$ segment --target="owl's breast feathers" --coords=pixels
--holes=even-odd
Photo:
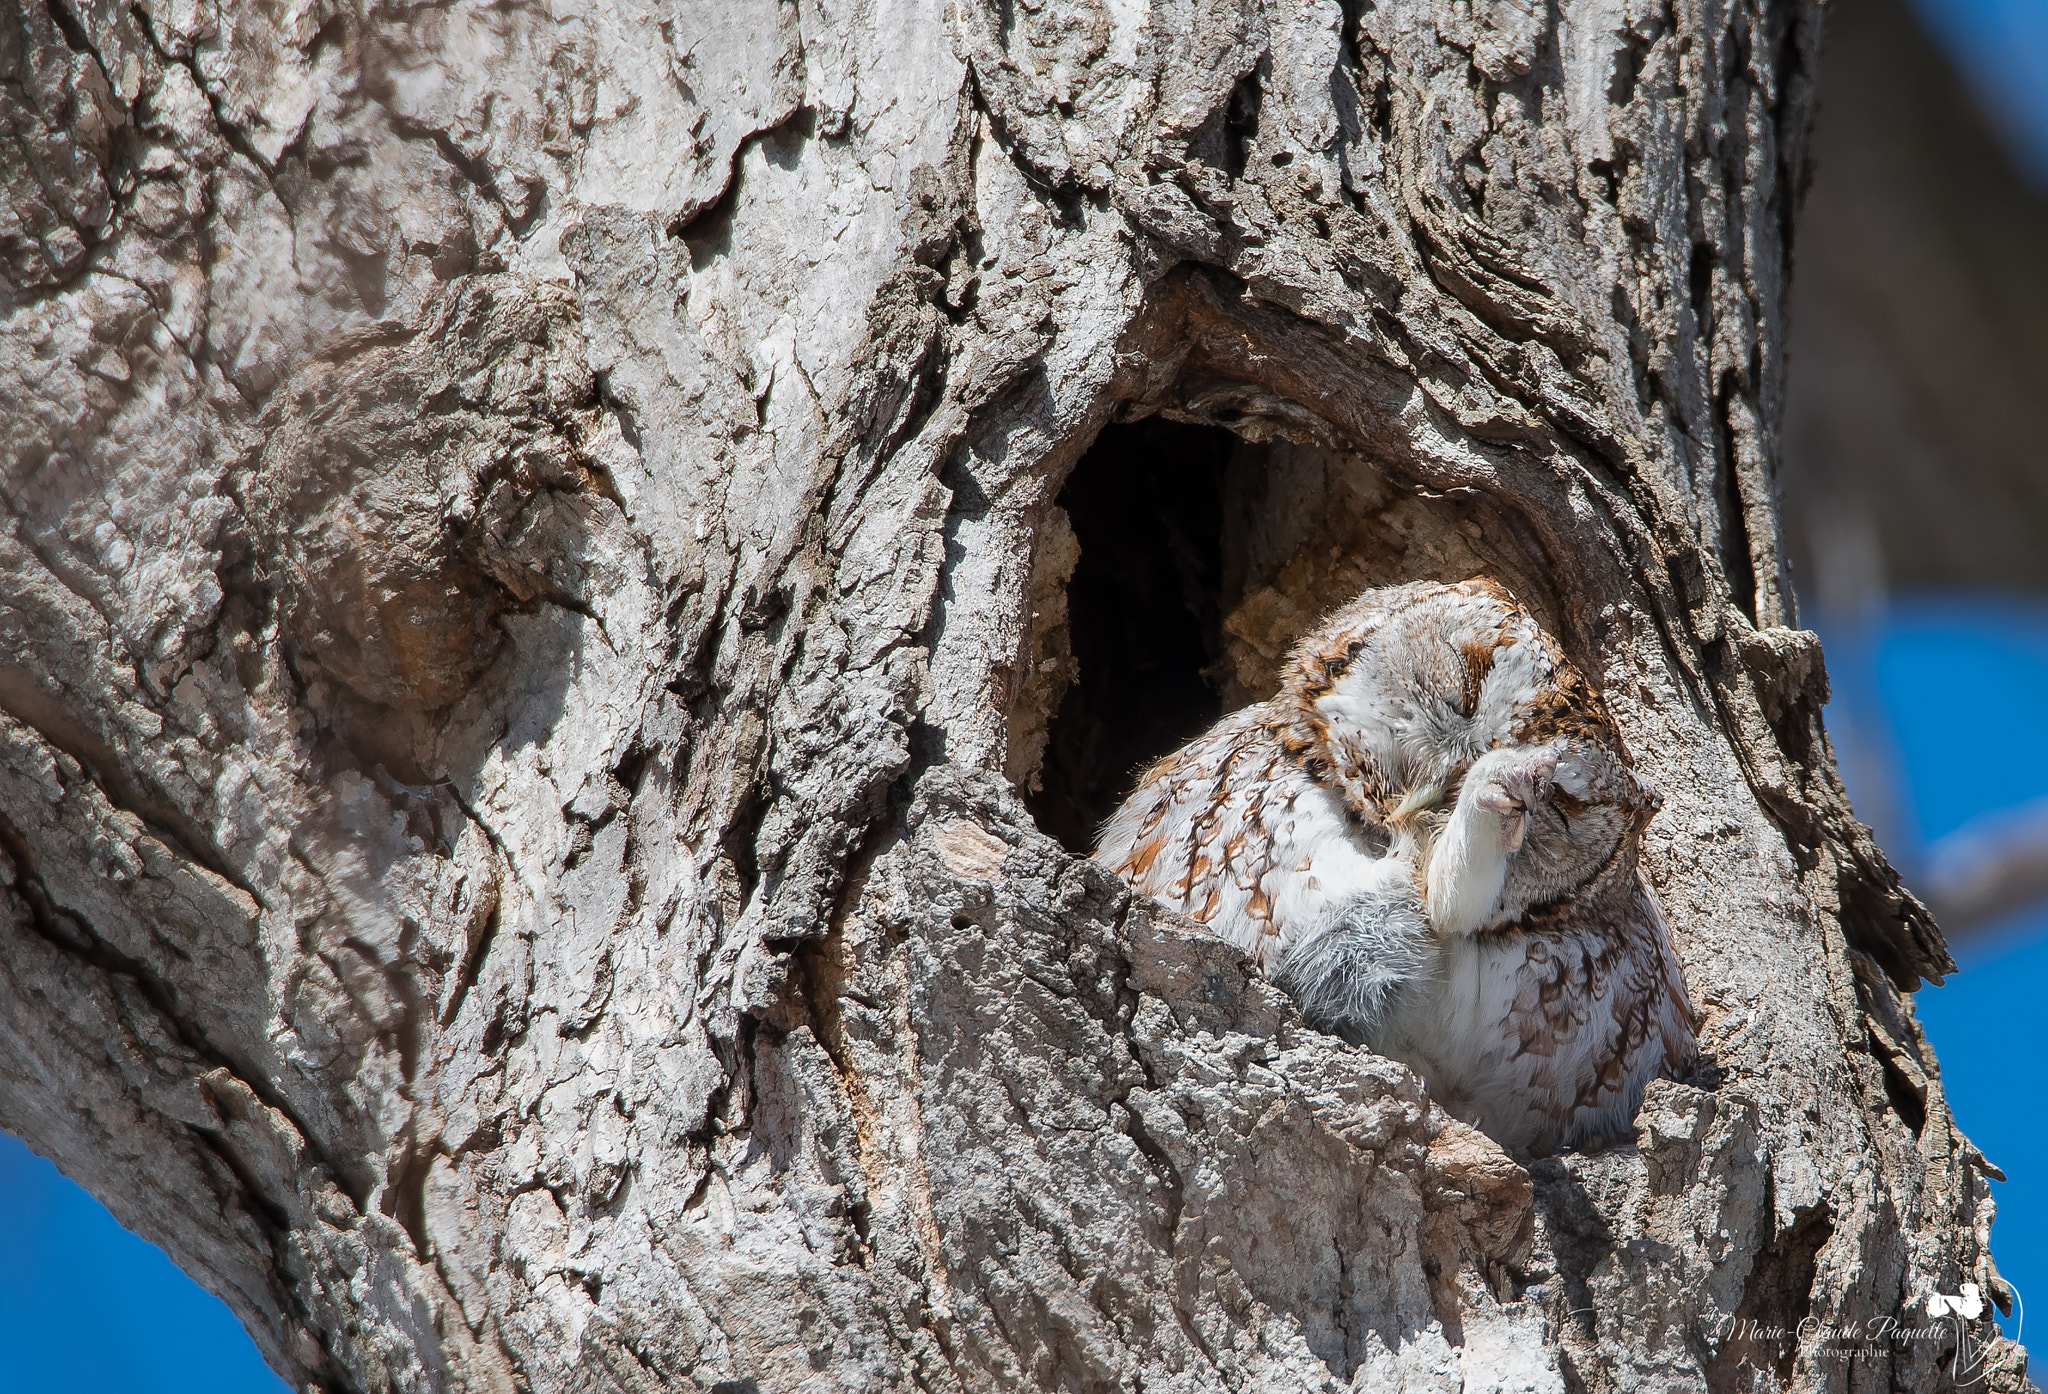
[[[1617,730],[1597,695],[1535,622],[1496,584],[1480,581],[1371,591],[1335,613],[1296,648],[1277,696],[1234,714],[1150,770],[1103,829],[1096,855],[1136,889],[1210,926],[1275,974],[1306,939],[1328,960],[1330,926],[1395,893],[1420,901],[1431,843],[1466,771],[1489,749],[1527,746],[1557,751],[1555,783],[1529,817],[1526,841],[1512,854],[1495,911],[1476,933],[1437,946],[1432,980],[1390,1019],[1362,1024],[1315,1022],[1417,1065],[1440,1098],[1511,1144],[1541,1149],[1626,1125],[1649,1078],[1681,1069],[1694,1053],[1694,1017],[1666,925],[1635,864],[1640,832],[1659,801],[1630,767]]]
[[[1461,1073],[1482,1078],[1470,1086],[1475,1120],[1488,1129],[1536,1140],[1544,1151],[1580,1136],[1624,1134],[1649,1079],[1680,1075],[1695,1059],[1697,1022],[1665,921],[1641,875],[1631,867],[1602,905],[1578,900],[1545,907],[1511,926],[1479,937],[1470,971],[1481,997],[1500,997],[1500,1058]]]
[[[1266,964],[1277,961],[1282,924],[1306,911],[1308,899],[1323,892],[1312,851],[1320,833],[1342,820],[1327,793],[1275,743],[1256,706],[1225,720],[1196,742],[1145,772],[1138,789],[1103,829],[1097,856],[1137,889],[1214,928]]]

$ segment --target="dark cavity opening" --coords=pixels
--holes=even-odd
[[[1369,588],[1416,580],[1458,583],[1483,574],[1505,584],[1554,633],[1559,622],[1543,559],[1530,553],[1514,528],[1479,499],[1447,499],[1405,484],[1362,453],[1280,436],[1247,440],[1222,427],[1187,425],[1156,417],[1106,428],[1075,466],[1056,502],[1066,521],[1049,516],[1034,563],[1031,660],[1012,699],[1012,774],[1041,828],[1078,853],[1091,852],[1095,835],[1151,762],[1172,754],[1228,712],[1274,695],[1284,677],[1290,651],[1328,612]],[[1064,606],[1050,591],[1064,583]]]
[[[1077,854],[1091,851],[1097,830],[1131,789],[1142,766],[1186,743],[1222,716],[1225,475],[1238,439],[1223,429],[1180,424],[1156,417],[1106,428],[1073,470],[1057,500],[1075,532],[1081,554],[1068,586],[1068,622],[1077,673],[1049,729],[1039,791],[1028,800],[1039,825]]]

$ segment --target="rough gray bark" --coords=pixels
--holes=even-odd
[[[232,1304],[280,1371],[326,1391],[893,1388],[1940,1389],[1951,1375],[1941,1339],[1878,1343],[1849,1360],[1816,1331],[1746,1341],[1728,1326],[1921,1318],[1927,1293],[1990,1282],[1987,1166],[1955,1129],[1906,995],[1947,953],[1846,806],[1820,729],[1821,655],[1789,614],[1773,496],[1784,275],[1817,45],[1818,3],[1485,3],[842,6],[802,0],[646,9],[597,1],[285,9],[3,0],[5,506],[0,568],[0,1125],[24,1135]],[[1669,800],[1646,846],[1724,1081],[1654,1088],[1634,1144],[1522,1166],[1433,1108],[1406,1071],[1313,1034],[1220,943],[1160,919],[1033,827],[1009,780],[1029,787],[1073,666],[1059,599],[1076,547],[1053,498],[1103,423],[1156,413],[1237,432],[1226,686],[1237,697],[1315,609],[1373,579],[1499,575],[1565,639]],[[2023,1385],[2024,1355],[1993,1345],[1993,1383]]]

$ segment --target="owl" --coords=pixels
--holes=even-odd
[[[1636,862],[1641,833],[1661,799],[1633,769],[1606,708],[1550,637],[1502,586],[1484,579],[1453,585],[1419,583],[1368,591],[1330,616],[1291,652],[1277,696],[1228,716],[1188,746],[1151,767],[1102,830],[1096,856],[1132,886],[1233,941],[1296,1000],[1309,1024],[1412,1066],[1443,1108],[1531,1157],[1627,1133],[1648,1081],[1687,1069],[1695,1056],[1695,1017],[1664,919]]]

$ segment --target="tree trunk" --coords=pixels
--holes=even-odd
[[[319,1390],[958,1389],[1934,1389],[1974,1379],[1956,1336],[1984,1341],[1994,1387],[2024,1386],[2024,1354],[1925,1302],[1991,1272],[1987,1165],[1956,1129],[1906,992],[1951,967],[1939,935],[1848,810],[1820,726],[1821,654],[1792,618],[1773,498],[1785,276],[1818,43],[1819,0],[1105,4],[860,6],[756,0],[668,12],[603,1],[278,8],[3,0],[5,459],[0,601],[0,1125],[23,1135],[235,1307],[278,1370]],[[1367,583],[1487,574],[1508,583],[1593,677],[1666,805],[1645,845],[1722,1082],[1653,1085],[1633,1145],[1521,1165],[1432,1106],[1409,1071],[1316,1034],[1223,943],[1138,901],[1069,849],[1130,769],[1260,688],[1289,637]],[[1844,1339],[1884,1318],[1935,1331]]]

